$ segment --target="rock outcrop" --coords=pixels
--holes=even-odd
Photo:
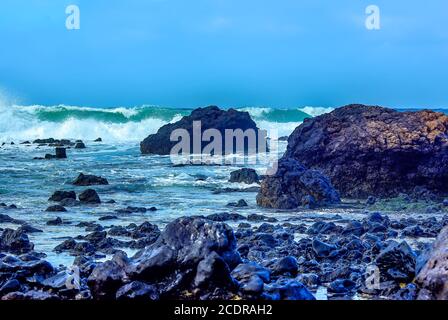
[[[214,291],[216,287],[229,289],[236,288],[234,281],[230,275],[230,270],[240,263],[241,259],[239,254],[236,250],[236,240],[231,228],[225,224],[215,222],[199,217],[178,218],[169,224],[155,243],[140,251],[129,260],[121,259],[117,263],[117,258],[100,265],[92,272],[88,282],[94,297],[100,299],[115,296],[115,293],[123,291],[120,287],[128,285],[124,281],[138,281],[147,285],[155,286],[162,297],[181,297],[185,290],[204,293]]]
[[[433,249],[429,255],[428,260],[417,276],[415,282],[419,285],[420,289],[418,299],[423,300],[448,300],[448,227],[445,227],[441,232],[433,246]]]
[[[448,115],[426,110],[415,112],[400,112],[390,109],[375,106],[349,105],[312,119],[306,119],[289,137],[285,158],[298,160],[307,168],[322,170],[331,180],[336,189],[345,197],[366,198],[371,195],[388,197],[397,195],[402,192],[409,193],[417,186],[422,186],[438,194],[448,194]]]
[[[243,130],[252,129],[257,133],[259,129],[251,118],[248,112],[243,112],[232,109],[226,110],[222,110],[215,106],[210,106],[205,108],[199,108],[195,110],[188,116],[183,117],[180,121],[162,126],[157,133],[149,136],[141,142],[140,146],[142,154],[150,154],[169,155],[172,147],[179,143],[170,141],[170,137],[173,131],[177,129],[183,129],[187,130],[190,136],[190,149],[193,154],[193,121],[201,121],[201,134],[208,129],[216,129],[222,134],[222,143],[223,153],[225,150],[225,130],[230,129],[234,130],[239,129]],[[201,151],[209,142],[201,141]],[[247,149],[247,142],[245,146],[245,152]]]
[[[266,176],[261,185],[261,189],[257,197],[257,204],[262,207],[282,209],[293,209],[302,206],[307,206],[311,207],[332,204],[340,202],[339,194],[333,187],[329,179],[318,171],[314,170],[308,170],[296,160],[287,158],[279,160],[278,169],[274,175]]]

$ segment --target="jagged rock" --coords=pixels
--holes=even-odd
[[[404,241],[400,243],[393,241],[383,250],[379,254],[376,259],[376,263],[381,273],[381,278],[388,280],[409,282],[415,277],[416,255],[406,242]]]
[[[116,300],[140,300],[144,301],[153,300],[159,300],[159,295],[157,290],[154,286],[138,281],[134,281],[130,283],[125,285],[118,290],[116,296]]]
[[[157,133],[149,136],[141,142],[140,147],[142,154],[152,154],[169,155],[172,149],[178,142],[176,141],[170,141],[170,137],[173,131],[177,129],[185,129],[189,133],[190,139],[190,149],[193,153],[193,121],[201,121],[201,134],[208,129],[216,129],[221,133],[222,139],[223,153],[225,150],[225,129],[240,129],[244,131],[251,129],[255,130],[257,142],[258,142],[258,129],[255,123],[251,118],[248,112],[242,112],[232,109],[226,110],[222,110],[215,106],[211,106],[204,108],[199,108],[195,110],[188,116],[183,117],[180,121],[162,126]],[[209,142],[201,141],[201,152]],[[245,150],[249,149],[246,143]]]
[[[262,207],[284,209],[293,209],[307,204],[308,200],[307,196],[312,196],[317,205],[325,205],[339,203],[340,201],[339,194],[333,187],[329,179],[316,170],[308,170],[296,160],[292,159],[281,159],[278,164],[278,168],[275,174],[266,177],[261,184],[261,189],[257,196],[257,204]]]
[[[310,119],[306,119],[289,137],[287,150],[283,158],[299,160],[304,166],[321,170],[328,175],[336,189],[345,197],[366,197],[372,194],[383,197],[397,196],[400,192],[409,193],[417,186],[423,186],[436,193],[448,194],[448,116],[443,114],[426,110],[415,112],[400,112],[380,107],[357,105],[350,105],[334,110],[333,112]]]
[[[81,172],[78,177],[74,180],[72,184],[78,186],[82,186],[101,185],[109,185],[108,180],[102,177],[93,175],[85,175]]]
[[[440,233],[437,239],[433,245],[433,248],[428,257],[426,263],[417,276],[415,281],[419,287],[420,290],[418,295],[418,299],[423,300],[430,300],[434,299],[441,300],[448,300],[448,250],[447,252],[448,244],[448,227],[445,227]]]
[[[15,254],[20,254],[29,252],[33,250],[34,246],[29,240],[28,236],[20,229],[16,230],[9,229],[4,229],[0,237],[0,251],[9,252]]]
[[[107,261],[96,266],[88,278],[87,283],[91,291],[93,297],[98,300],[108,300],[115,299],[117,295],[117,291],[123,284],[126,279],[125,266],[120,255],[115,255],[113,260]]]

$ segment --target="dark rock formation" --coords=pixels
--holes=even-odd
[[[163,297],[181,297],[184,290],[192,290],[197,289],[196,294],[202,294],[212,291],[217,287],[229,290],[237,287],[229,273],[241,260],[236,248],[236,241],[232,229],[223,223],[216,223],[200,217],[178,218],[169,224],[155,243],[142,250],[129,260],[121,259],[122,263],[117,263],[115,259],[97,267],[89,278],[89,285],[95,298],[101,298],[122,295],[121,291],[129,291],[121,288],[118,295],[117,289],[125,285],[125,279],[156,286]],[[139,287],[146,287],[139,284]]]
[[[261,183],[261,189],[257,197],[257,204],[262,207],[284,209],[292,209],[312,203],[315,205],[326,205],[340,202],[339,194],[333,187],[329,179],[318,171],[314,170],[308,170],[296,160],[285,158],[279,161],[278,165],[278,169],[274,175],[267,176]]]
[[[44,211],[51,212],[64,212],[68,211],[62,206],[60,205],[54,205],[49,207]]]
[[[8,229],[4,229],[0,237],[0,251],[9,252],[15,254],[20,254],[29,252],[33,250],[34,246],[29,240],[28,236],[20,229],[16,230]]]
[[[83,186],[102,185],[109,185],[108,180],[102,177],[93,175],[85,175],[81,172],[78,177],[74,180],[72,184],[78,186]]]
[[[78,196],[80,202],[82,203],[97,204],[101,203],[101,202],[100,198],[95,190],[91,189],[88,189],[84,191]]]
[[[416,255],[406,242],[396,243],[398,242],[393,242],[382,251],[380,253],[376,259],[376,264],[381,272],[381,276],[384,280],[403,281],[401,282],[411,281],[415,275]]]
[[[425,300],[448,300],[448,250],[447,252],[448,244],[448,226],[441,231],[441,232],[433,246],[433,249],[430,253],[427,262],[417,276],[415,281],[418,285],[420,289],[418,299]]]
[[[242,112],[232,109],[226,110],[222,110],[215,106],[211,106],[204,108],[199,108],[195,110],[188,116],[186,116],[176,123],[168,124],[160,128],[157,133],[149,136],[141,142],[140,146],[142,154],[155,154],[166,155],[170,154],[171,148],[179,142],[170,142],[170,137],[172,132],[177,129],[186,129],[190,135],[190,149],[193,154],[193,121],[201,121],[201,133],[208,129],[216,129],[222,134],[222,141],[223,153],[225,150],[225,129],[240,129],[244,131],[252,128],[258,134],[258,129],[255,123],[251,118],[248,112]],[[202,142],[200,151],[202,152],[203,148],[211,142]],[[247,144],[245,144],[245,150],[247,150]]]
[[[401,112],[379,107],[358,105],[349,105],[312,119],[306,119],[303,124],[296,128],[289,138],[285,158],[298,160],[306,167],[322,170],[331,180],[336,189],[345,197],[396,196],[401,192],[409,193],[417,186],[424,186],[434,192],[443,194],[448,193],[448,116],[431,111]]]
[[[76,200],[76,193],[73,191],[55,191],[52,196],[48,199],[50,201],[59,202],[65,199],[71,199]]]
[[[238,170],[237,170],[230,173],[230,177],[229,182],[234,183],[243,183],[248,184],[259,183],[259,177],[257,173],[254,169],[248,168],[243,168]]]

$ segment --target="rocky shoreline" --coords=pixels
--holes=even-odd
[[[406,170],[398,173],[395,161],[401,157],[401,147],[416,154],[423,153],[429,157],[433,155],[441,161],[446,157],[444,117],[426,112],[421,113],[430,123],[424,131],[425,140],[417,133],[416,140],[423,139],[421,144],[415,142],[406,133],[415,127],[408,127],[406,121],[396,120],[403,128],[382,128],[375,131],[401,143],[399,149],[372,137],[374,154],[367,150],[372,162],[367,161],[353,131],[349,141],[328,137],[348,129],[335,130],[335,119],[362,116],[378,125],[399,116],[387,109],[347,106],[329,115],[307,121],[290,136],[287,152],[279,164],[279,171],[273,176],[259,176],[254,169],[244,168],[230,173],[229,182],[248,184],[247,197],[257,197],[259,213],[245,214],[243,209],[249,205],[244,199],[227,204],[228,211],[221,210],[209,215],[187,215],[169,222],[163,228],[146,220],[124,226],[113,224],[118,217],[157,212],[159,207],[122,206],[111,199],[104,199],[97,187],[110,185],[108,178],[81,172],[71,183],[78,191],[56,190],[48,196],[48,206],[41,209],[54,214],[54,218],[45,222],[50,226],[63,226],[67,222],[63,213],[72,210],[110,205],[116,210],[93,221],[79,221],[77,227],[84,232],[59,242],[52,250],[73,255],[73,266],[56,266],[47,261],[45,253],[37,251],[29,236],[42,231],[12,213],[20,209],[20,205],[0,203],[0,299],[5,300],[161,300],[167,299],[196,300],[297,300],[332,299],[378,299],[409,300],[448,299],[446,288],[446,252],[448,228],[448,204],[441,186],[446,178],[444,165],[438,165],[436,170],[429,170],[437,165],[419,156],[419,174],[411,176],[412,166],[405,166]],[[341,149],[350,147],[358,153],[358,161],[376,168],[381,152],[387,152],[389,161],[381,166],[383,173],[392,170],[394,179],[381,178],[377,195],[372,191],[373,177],[360,175],[340,178],[340,160],[332,158],[333,169],[319,168],[320,160],[314,163],[302,161],[294,150],[306,147],[308,153],[302,156],[308,159],[318,159],[317,154],[325,155],[328,150],[312,149],[316,146],[334,146],[333,139]],[[33,143],[57,148],[56,155],[44,156],[48,161],[66,161],[66,148],[89,148],[83,141],[44,139]],[[348,178],[356,178],[360,182],[352,185],[352,193],[347,190]],[[222,114],[213,107],[196,113]],[[387,129],[398,133],[399,138],[387,136]],[[406,178],[413,182],[399,189]],[[231,111],[231,119],[239,118],[239,113]],[[144,153],[151,153],[146,139]],[[387,184],[392,194],[382,192]],[[300,139],[310,135],[307,145]],[[404,144],[403,135],[413,142]],[[318,140],[325,135],[326,145]],[[137,253],[128,256],[128,248]],[[377,143],[387,150],[377,150]],[[416,121],[418,116],[405,114]],[[343,213],[348,210],[352,213],[349,217]],[[399,173],[406,177],[395,179]],[[150,140],[159,140],[155,134]],[[425,180],[418,175],[426,173]]]

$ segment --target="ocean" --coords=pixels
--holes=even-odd
[[[17,204],[18,210],[1,209],[0,213],[25,221],[44,232],[30,233],[30,239],[35,245],[35,250],[46,253],[48,261],[56,265],[71,265],[74,258],[67,253],[58,254],[52,250],[65,239],[88,233],[76,224],[82,222],[95,222],[104,226],[138,224],[147,221],[158,225],[161,229],[175,218],[182,216],[203,215],[224,212],[237,212],[244,215],[255,213],[274,217],[285,222],[299,213],[273,211],[256,207],[255,192],[248,192],[243,190],[252,186],[227,182],[231,172],[240,166],[194,166],[174,167],[168,156],[142,156],[139,147],[140,141],[166,123],[175,121],[190,113],[192,109],[179,109],[148,106],[106,109],[65,106],[61,105],[52,107],[36,106],[14,106],[1,108],[0,127],[0,144],[5,143],[0,149],[0,203]],[[47,199],[57,190],[73,190],[79,193],[87,187],[75,187],[70,183],[81,173],[103,176],[109,180],[109,185],[94,187],[104,203],[97,206],[79,206],[67,208],[68,212],[54,213],[44,211],[50,204]],[[319,108],[306,107],[294,109],[239,108],[249,112],[259,127],[263,129],[278,128],[280,137],[288,135],[306,118],[329,112],[332,108]],[[33,144],[20,144],[26,140],[51,137],[58,139],[81,139],[88,145],[86,149],[67,149],[68,160],[32,160],[53,152],[55,148]],[[157,207],[157,212],[118,214],[116,210],[128,207]],[[243,199],[249,204],[246,208],[230,209],[226,204]],[[46,222],[58,216],[63,219],[64,224],[59,226],[48,226]],[[322,217],[334,216],[335,212],[323,209],[311,213]],[[118,219],[109,221],[97,220],[105,215],[116,215]],[[279,155],[283,154],[287,142],[279,142]],[[265,169],[260,166],[253,166],[261,175]],[[1,228],[10,227],[17,228],[16,225],[2,224]],[[240,191],[222,192],[227,188],[232,188]],[[102,137],[102,142],[93,142],[98,137]],[[129,249],[125,249],[130,255],[134,252]],[[113,199],[117,203],[105,203]]]

